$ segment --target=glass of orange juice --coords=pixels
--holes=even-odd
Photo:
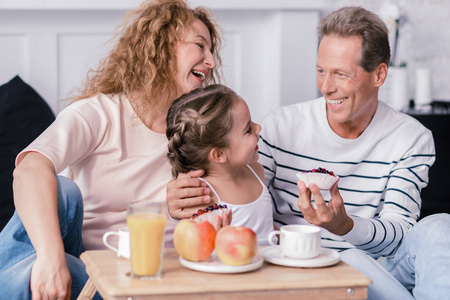
[[[132,277],[144,279],[159,279],[161,275],[162,262],[164,246],[164,237],[166,221],[166,209],[165,202],[143,201],[129,204],[127,210],[127,224],[130,232],[131,272]]]

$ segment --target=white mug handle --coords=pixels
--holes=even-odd
[[[268,238],[269,245],[270,243],[272,246],[276,246],[278,245],[273,242],[273,238],[276,234],[280,234],[282,232],[278,230],[274,230],[276,231],[271,231],[273,232],[269,233]]]
[[[113,250],[118,253],[119,252],[118,248],[113,247],[112,245],[108,244],[107,240],[110,235],[115,235],[119,236],[119,233],[114,231],[108,231],[110,232],[106,232],[103,236],[103,242],[109,249]]]

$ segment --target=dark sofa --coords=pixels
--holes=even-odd
[[[0,86],[0,231],[4,227],[14,212],[12,185],[13,179],[12,175],[15,165],[15,159],[18,153],[22,150],[30,143],[52,123],[55,118],[54,114],[42,97],[30,86],[23,81],[18,75],[8,82]]]

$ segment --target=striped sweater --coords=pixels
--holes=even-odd
[[[368,127],[357,139],[344,139],[333,132],[327,123],[325,101],[322,97],[318,99],[279,108],[272,112],[263,120],[260,144],[260,162],[264,165],[266,182],[273,199],[275,225],[280,226],[286,224],[307,223],[297,205],[298,197],[295,173],[320,167],[330,170],[340,177],[339,190],[344,201],[346,212],[354,220],[354,228],[345,236],[337,236],[322,228],[322,246],[340,251],[355,247],[363,250],[373,257],[392,255],[419,217],[421,205],[420,191],[427,185],[429,169],[435,160],[435,150],[431,132],[413,118],[402,113],[396,112],[383,102],[379,101],[377,111]],[[325,201],[330,199],[329,191],[322,191]]]

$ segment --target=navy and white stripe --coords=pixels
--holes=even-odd
[[[280,108],[267,116],[262,123],[260,146],[260,161],[265,169],[266,183],[273,198],[274,210],[274,221],[277,226],[285,224],[306,223],[300,210],[297,205],[298,194],[296,173],[320,167],[331,170],[340,177],[339,189],[344,201],[347,213],[352,217],[355,223],[354,229],[345,236],[340,237],[323,230],[322,235],[322,246],[338,250],[356,247],[366,251],[374,257],[392,254],[419,217],[421,204],[420,191],[427,185],[429,169],[435,160],[434,144],[431,132],[414,119],[406,115],[393,110],[383,102],[379,102],[377,112],[368,127],[359,138],[352,140],[341,138],[332,131],[326,119],[325,102],[323,98]],[[329,200],[330,196],[328,191],[322,191],[325,200]]]

